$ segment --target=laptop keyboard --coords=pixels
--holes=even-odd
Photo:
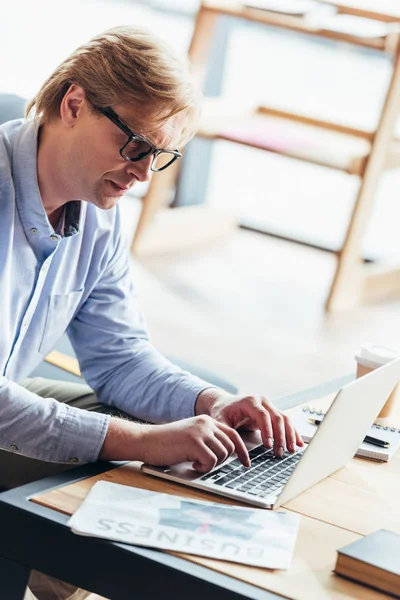
[[[241,462],[237,459],[223,465],[218,469],[206,474],[200,478],[200,481],[206,481],[229,489],[233,489],[254,496],[262,498],[279,491],[285,485],[294,469],[299,461],[303,453],[302,451],[294,454],[285,451],[281,458],[274,456],[273,450],[262,446],[258,446],[249,452],[251,463],[251,467],[244,467]]]

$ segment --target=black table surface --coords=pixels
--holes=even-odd
[[[75,535],[66,527],[69,516],[29,501],[34,496],[78,481],[117,467],[125,463],[113,462],[101,462],[79,467],[0,494],[0,598],[7,600],[22,600],[31,569],[37,570],[82,588],[90,590],[113,600],[178,599],[190,597],[190,600],[217,598],[221,600],[239,600],[244,599],[277,600],[280,596],[172,555],[160,551],[103,540]],[[352,380],[355,375],[349,375],[277,400],[276,404],[281,408],[287,408],[314,400],[335,391]]]

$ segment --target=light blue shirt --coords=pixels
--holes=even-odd
[[[87,202],[71,201],[66,206],[63,236],[55,232],[48,219],[42,204],[37,177],[37,128],[32,120],[10,121],[0,127],[0,447],[46,461],[69,462],[75,458],[80,462],[96,461],[104,441],[110,417],[68,406],[51,398],[43,399],[17,384],[32,372],[66,331],[75,350],[85,380],[96,391],[99,401],[142,419],[158,422],[175,420],[193,416],[196,398],[209,384],[171,364],[152,346],[141,314],[138,310],[125,247],[121,240],[118,208],[104,211]]]

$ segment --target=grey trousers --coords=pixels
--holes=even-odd
[[[30,391],[44,398],[54,398],[60,402],[66,403],[72,406],[87,410],[110,414],[121,414],[120,412],[99,403],[93,390],[85,384],[75,383],[39,378],[31,378],[23,381],[21,385]],[[11,489],[54,474],[73,468],[73,466],[65,464],[49,463],[39,460],[22,456],[8,451],[0,450],[0,489]]]
[[[44,398],[50,397],[73,406],[83,409],[112,414],[122,414],[99,403],[93,390],[85,384],[75,383],[39,378],[25,379],[20,385]],[[70,465],[50,463],[26,457],[6,451],[0,449],[0,487],[10,489],[74,467]],[[90,593],[32,570],[29,582],[29,588],[26,592],[25,600],[84,600],[89,597]]]

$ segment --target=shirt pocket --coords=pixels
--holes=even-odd
[[[83,288],[66,294],[54,294],[50,296],[44,329],[39,348],[40,353],[46,355],[51,351],[59,340],[64,334],[76,312],[78,306],[83,293]]]

